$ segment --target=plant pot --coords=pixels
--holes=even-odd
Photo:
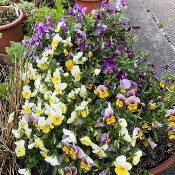
[[[100,8],[101,2],[103,0],[75,0],[75,4],[76,3],[83,6],[83,7],[87,7],[87,12],[85,13],[92,13],[90,12],[94,9]],[[110,2],[108,1],[110,0],[106,0],[106,3]]]
[[[2,37],[0,39],[0,53],[6,54],[4,53],[6,53],[5,48],[5,47],[9,47],[10,45],[10,41],[13,41],[18,42],[22,41],[23,37],[23,32],[21,22],[23,18],[23,12],[21,10],[17,10],[19,11],[19,18],[11,23],[6,25],[0,26],[0,33],[2,33]],[[0,10],[2,10],[7,7],[4,6],[2,6],[1,5]]]
[[[156,167],[149,170],[149,173],[156,175],[162,172],[172,165],[175,161],[175,154],[173,154],[170,158],[163,163]]]

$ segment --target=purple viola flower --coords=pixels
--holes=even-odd
[[[33,123],[38,124],[38,122],[40,118],[41,117],[33,116],[30,118],[35,122]]]
[[[118,75],[115,77],[119,80],[121,80],[126,78],[125,75],[125,71],[124,70],[120,70],[119,72],[118,70]]]
[[[102,127],[106,126],[102,124],[103,123],[97,122],[97,125],[96,123],[95,128]]]
[[[165,116],[167,119],[171,116],[174,116],[175,114],[175,109],[169,109],[166,114]]]
[[[81,28],[82,26],[82,24],[81,23],[77,23],[76,26],[76,28]]]
[[[130,82],[132,86],[135,90],[135,95],[139,94],[142,90],[142,87],[140,86],[136,83],[130,80]]]
[[[84,133],[85,137],[88,133],[86,130]]]
[[[116,0],[116,9],[120,11],[122,7],[123,8],[127,8],[128,6],[128,4],[123,0]]]
[[[92,15],[96,15],[96,10],[94,8],[91,12]]]
[[[103,45],[106,47],[111,47],[111,40],[110,40],[106,41],[107,42]]]
[[[112,58],[111,60],[104,60],[103,63],[105,71],[105,72],[109,73],[113,73],[114,70],[115,72],[115,68],[114,64],[115,66],[115,62]]]
[[[84,156],[84,154],[81,148],[77,146],[77,157],[78,159],[82,159]]]
[[[164,66],[160,69],[164,69],[167,70],[169,66],[168,64]]]
[[[138,97],[132,96],[128,98],[127,99],[127,104],[131,104],[140,103],[140,99]]]
[[[76,175],[77,173],[77,168],[73,166],[67,166],[66,168],[65,166],[64,173],[67,174],[72,175]]]
[[[112,59],[120,55],[116,54],[118,53],[113,53],[113,54],[108,56],[108,59]]]
[[[27,123],[31,122],[31,119],[30,114],[26,113],[24,115],[24,119]]]
[[[105,132],[103,135],[102,133],[99,137],[99,141],[104,145],[106,143],[107,139],[107,134]]]
[[[45,17],[45,24],[48,24],[48,22],[50,18],[50,14],[48,12]]]
[[[81,10],[82,15],[85,15],[87,10],[87,7],[83,7]]]
[[[163,127],[163,124],[156,122],[155,122],[153,126],[155,128],[159,128]]]
[[[100,173],[99,175],[110,175],[108,170],[101,172]]]
[[[169,131],[173,131],[175,129],[174,126],[168,126],[167,130]]]
[[[130,97],[131,96],[135,96],[135,92],[131,90],[127,92],[127,96]]]
[[[123,96],[125,95],[119,93],[117,96],[118,99],[124,103],[124,105],[125,105],[127,101],[126,99],[127,98]]]
[[[121,81],[122,88],[128,90],[126,89],[130,89],[131,85],[131,84],[130,80],[124,79],[122,80]]]

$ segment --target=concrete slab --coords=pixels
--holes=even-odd
[[[160,74],[161,72],[160,68],[166,65],[168,63],[170,68],[169,72],[175,75],[175,51],[156,24],[149,13],[148,13],[146,8],[142,1],[143,0],[127,0],[125,1],[129,4],[128,9],[124,11],[125,16],[129,18],[133,17],[133,25],[136,25],[141,27],[140,31],[138,33],[135,48],[143,51],[147,51],[150,55],[150,58],[149,63],[153,63],[157,68],[158,73]],[[115,0],[110,0],[110,4],[114,9],[115,5]]]
[[[175,24],[175,0],[166,0],[168,1],[162,0],[142,0],[143,4],[144,3],[147,10],[150,10],[151,14],[152,12],[156,18],[158,22],[163,24],[163,28],[165,32],[169,37],[174,44],[175,44],[175,32],[174,28]]]

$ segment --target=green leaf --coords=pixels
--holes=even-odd
[[[158,135],[156,131],[154,131],[154,137],[156,141],[157,143],[158,141]]]
[[[6,47],[6,51],[8,54],[13,64],[14,62],[15,64],[15,59],[17,63],[21,57],[22,58],[24,55],[25,50],[26,50],[25,46],[18,42],[10,41],[10,47]]]
[[[52,175],[57,175],[58,173],[58,166],[54,166],[53,169]]]
[[[0,33],[0,39],[2,37],[2,33]]]

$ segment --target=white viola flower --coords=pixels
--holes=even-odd
[[[142,155],[142,151],[140,150],[135,153],[132,161],[134,165],[137,165],[139,163],[140,159],[140,158]]]
[[[92,142],[88,136],[86,136],[82,138],[81,137],[80,141],[83,145],[90,146]]]
[[[52,91],[49,90],[45,92],[44,95],[44,99],[48,100],[52,94]]]
[[[68,98],[75,99],[75,91],[73,90],[72,89],[70,93],[69,91]]]
[[[99,74],[101,71],[101,69],[95,69],[94,71],[95,75],[99,75]]]
[[[78,52],[77,54],[73,56],[73,62],[76,64],[82,64],[82,60],[79,58],[82,58],[83,54],[83,52]]]
[[[65,77],[68,77],[69,75],[69,73],[67,72],[65,73],[63,73],[64,78]]]
[[[57,156],[51,157],[53,156],[49,156],[44,159],[44,160],[49,163],[53,166],[59,165],[59,164]]]
[[[126,156],[122,155],[118,157],[117,157],[114,163],[115,167],[115,172],[117,175],[121,175],[121,174],[125,175],[129,175],[128,169],[129,170],[133,169],[132,168],[132,165],[128,162],[126,160]]]
[[[119,118],[118,122],[119,120],[119,125],[122,127],[126,128],[127,127],[127,123],[125,119],[123,118]]]
[[[64,142],[71,143],[71,142],[77,144],[77,140],[73,132],[64,128],[63,129],[63,133],[65,137],[62,141],[64,144]]]
[[[47,68],[47,66],[46,66],[48,63],[48,59],[45,57],[40,58],[42,59],[38,59],[36,60],[37,66],[38,67],[42,70],[48,69]]]
[[[44,85],[42,83],[42,79],[41,75],[38,75],[38,76],[34,83],[36,90],[42,93],[42,94],[46,93],[44,91]]]
[[[75,109],[75,111],[85,110],[89,102],[90,101],[84,101],[82,102],[81,103],[79,107],[78,105]]]
[[[47,75],[44,80],[46,81],[44,82],[50,82],[52,78],[51,73],[47,73]]]
[[[50,49],[45,51],[42,53],[42,56],[48,58],[49,54],[51,56],[53,56],[54,53],[53,50]]]
[[[78,117],[77,113],[75,112],[77,111],[73,111],[71,114],[71,119],[70,117],[67,121],[68,124],[74,123],[75,121]]]
[[[135,128],[133,131],[133,133],[130,144],[131,144],[132,147],[134,147],[136,143],[136,139],[138,138],[139,129]]]
[[[148,138],[148,141],[152,149],[154,149],[157,145],[157,144],[153,142],[151,138]]]
[[[56,94],[59,95],[57,94],[62,94],[62,93],[67,86],[67,83],[58,83],[54,85]]]
[[[123,136],[124,135],[123,139],[128,142],[131,142],[131,138],[129,134],[128,135],[128,130],[124,127],[122,127],[119,133],[119,136]]]
[[[40,101],[36,107],[35,112],[38,116],[39,118],[42,112],[41,102]]]
[[[45,119],[45,117],[40,117],[38,123],[40,130],[41,128],[44,133],[48,133],[50,130],[51,129],[55,127],[52,125],[52,120],[51,122],[49,118]]]
[[[43,147],[40,152],[40,153],[42,156],[43,157],[47,158],[48,157],[47,153],[50,151],[48,150],[44,147]]]
[[[56,96],[56,92],[53,92],[50,97],[49,99],[49,103],[52,104],[58,103],[60,101]]]
[[[107,157],[107,153],[106,155],[105,150],[109,149],[108,148],[108,145],[104,145],[100,147],[96,145],[91,143],[91,147],[94,148],[95,148],[92,152],[98,155],[99,157],[99,159],[101,159],[105,157]]]
[[[72,47],[73,45],[71,41],[71,36],[69,37],[65,40],[62,40],[62,42],[66,48],[68,45],[68,47]]]
[[[23,87],[23,93],[22,91],[23,98],[29,99],[31,95],[31,93],[30,86],[26,85]]]
[[[25,135],[26,134],[28,138],[30,138],[32,131],[33,130],[29,128],[27,123],[24,127],[25,131]]]
[[[57,34],[53,37],[52,46],[52,50],[55,51],[58,45],[58,42],[59,44],[62,40],[62,36],[61,38],[59,34]],[[56,30],[57,30],[57,29],[56,28]]]
[[[38,74],[37,69],[32,69],[34,68],[30,69],[30,79],[35,80],[38,78]]]
[[[52,109],[51,114],[50,121],[52,121],[55,126],[56,124],[56,126],[61,124],[64,119],[64,115],[63,117],[61,108],[58,108],[57,111],[53,111]]]
[[[25,146],[25,141],[24,140],[20,140],[16,142],[14,142],[16,145],[15,152],[17,156],[17,157],[21,157],[25,155],[25,148],[24,144]]]
[[[64,22],[59,22],[57,25],[57,29],[56,27],[55,32],[59,32],[61,28],[64,24]]]
[[[64,103],[60,102],[57,103],[59,104],[63,114],[65,114],[67,111],[67,107]]]
[[[81,77],[80,74],[80,69],[78,65],[74,65],[76,66],[73,66],[73,68],[71,72],[72,76],[74,77],[76,81],[79,81]]]
[[[31,171],[28,169],[19,169],[18,172],[19,174],[24,175],[31,175]]]
[[[58,67],[55,72],[53,74],[52,83],[54,84],[61,83],[60,70]]]
[[[79,95],[83,98],[86,98],[87,93],[87,89],[86,89],[85,85],[82,85],[80,89]]]
[[[12,133],[14,134],[15,138],[19,138],[18,139],[23,135],[19,130],[12,129]]]
[[[14,116],[15,112],[11,113],[9,116],[8,123],[12,123],[14,119]]]

